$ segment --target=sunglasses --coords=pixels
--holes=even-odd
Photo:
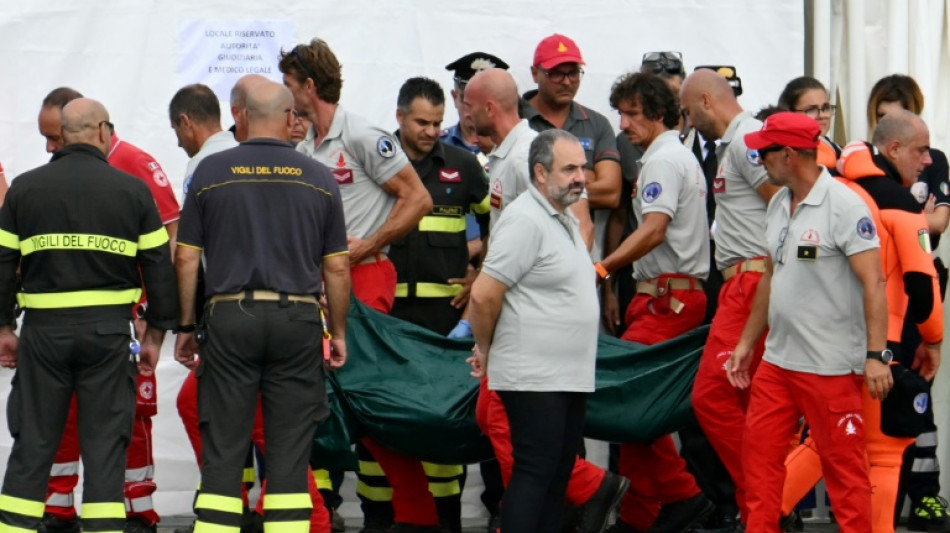
[[[681,52],[667,51],[665,52],[649,52],[643,55],[641,66],[641,70],[659,74],[665,73],[670,74],[679,74],[685,72],[683,66]]]
[[[288,56],[292,57],[296,60],[299,65],[302,72],[305,76],[305,81],[308,77],[316,82],[316,77],[312,74],[303,58],[298,52],[296,47],[291,50]]]

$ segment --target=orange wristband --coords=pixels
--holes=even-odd
[[[594,267],[597,274],[602,280],[606,280],[610,278],[610,274],[600,262],[595,262]]]

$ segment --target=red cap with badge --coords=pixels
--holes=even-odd
[[[564,63],[577,63],[581,65],[585,65],[580,50],[576,44],[572,39],[560,34],[553,34],[540,42],[535,51],[533,66],[537,67],[539,66],[545,69],[550,69]]]
[[[773,146],[785,146],[798,149],[817,149],[821,130],[817,121],[801,113],[787,112],[780,112],[768,117],[763,124],[762,129],[745,135],[744,139],[748,148],[758,150]]]

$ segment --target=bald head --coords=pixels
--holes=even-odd
[[[919,116],[907,110],[894,110],[883,116],[876,126],[872,136],[872,144],[882,150],[889,142],[896,141],[907,144],[918,132],[921,129],[927,130],[927,127]]]
[[[274,138],[285,141],[289,140],[294,121],[293,111],[294,107],[293,95],[287,87],[271,81],[267,81],[253,85],[248,91],[246,106],[249,138],[258,137],[265,137]]]
[[[511,74],[506,69],[494,68],[482,71],[473,76],[466,87],[466,92],[472,90],[477,96],[481,96],[483,100],[492,100],[502,112],[508,113],[512,112],[517,113],[519,98],[517,85]]]
[[[921,172],[931,164],[929,130],[923,120],[913,113],[905,110],[894,110],[886,114],[878,123],[873,133],[872,143],[885,157],[892,164],[899,174],[904,185],[908,186],[916,182]]]
[[[105,107],[98,101],[87,98],[78,98],[66,104],[62,110],[62,125],[64,142],[66,146],[83,143],[95,146],[101,150],[104,154],[108,153],[108,149],[111,141],[111,127],[102,127],[104,122],[109,122],[109,116]]]
[[[230,107],[235,126],[234,136],[237,141],[242,142],[248,138],[248,126],[245,112],[248,92],[255,85],[270,81],[265,77],[258,74],[247,74],[239,79],[235,84],[230,94]]]
[[[732,88],[726,79],[713,70],[705,69],[699,69],[688,76],[682,85],[680,92],[680,100],[681,106],[687,117],[690,125],[700,132],[706,140],[715,140],[722,137],[732,119],[742,111],[737,101]]]

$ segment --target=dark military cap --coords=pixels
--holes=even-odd
[[[508,69],[509,65],[499,58],[493,55],[482,52],[474,52],[464,56],[449,64],[445,68],[450,71],[455,71],[454,79],[458,83],[463,86],[478,72],[492,68],[497,68]]]

